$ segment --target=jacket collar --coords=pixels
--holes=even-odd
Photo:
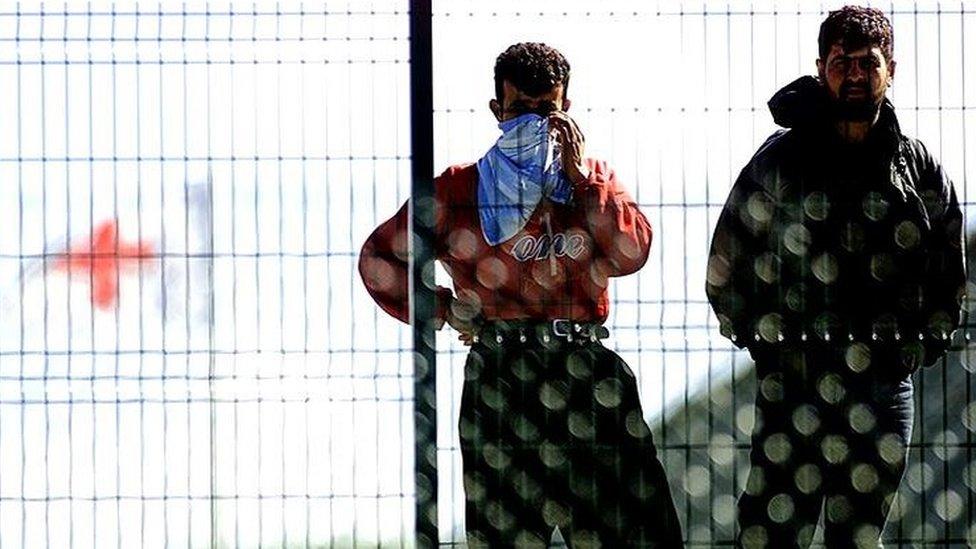
[[[767,104],[775,123],[785,128],[811,129],[819,133],[829,130],[829,122],[832,118],[829,100],[826,90],[817,78],[810,76],[803,76],[786,85],[775,93]],[[897,149],[901,136],[901,131],[893,105],[886,96],[880,108],[879,118],[872,131],[872,138],[881,138],[885,146]]]

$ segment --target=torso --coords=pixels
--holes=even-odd
[[[594,268],[594,242],[587,229],[585,217],[570,204],[557,204],[543,198],[526,225],[512,238],[495,246],[487,244],[482,231],[476,196],[477,172],[472,166],[463,181],[444,198],[446,209],[445,230],[438,256],[454,281],[458,299],[475,310],[485,319],[544,319],[567,318],[576,320],[603,321],[608,313],[607,279]]]

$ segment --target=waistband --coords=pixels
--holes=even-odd
[[[594,322],[576,321],[569,319],[555,319],[551,320],[506,320],[490,321],[482,323],[474,337],[474,343],[482,343],[502,345],[507,343],[518,344],[541,344],[546,345],[554,343],[594,343],[609,337],[609,330],[601,324]]]

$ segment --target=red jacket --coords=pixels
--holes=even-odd
[[[496,246],[489,246],[482,233],[477,201],[478,172],[475,164],[450,167],[434,181],[435,205],[434,253],[451,276],[464,317],[479,315],[483,320],[564,318],[580,321],[604,321],[609,314],[608,277],[628,275],[638,270],[646,263],[652,236],[650,224],[604,162],[586,159],[591,174],[588,180],[574,189],[571,202],[564,205],[543,199],[523,229],[514,237]],[[366,241],[361,251],[359,270],[369,294],[385,311],[402,321],[408,322],[408,207],[405,203],[393,217],[379,226]],[[450,288],[437,288],[437,317],[443,320],[452,295]]]

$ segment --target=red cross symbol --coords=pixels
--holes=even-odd
[[[140,242],[131,243],[121,242],[118,238],[117,221],[113,219],[103,222],[96,227],[91,239],[86,239],[83,243],[74,245],[65,256],[60,259],[56,265],[57,270],[66,270],[70,273],[85,273],[91,282],[91,298],[93,305],[103,309],[112,309],[118,302],[118,279],[122,271],[131,272],[141,263],[152,256],[153,250],[151,245]]]

